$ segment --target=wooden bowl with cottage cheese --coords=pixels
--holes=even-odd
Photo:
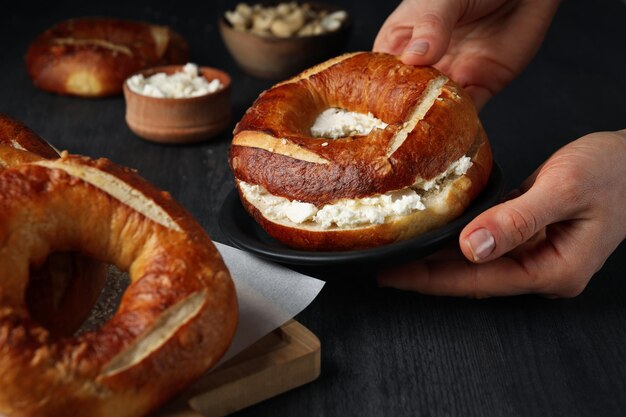
[[[342,52],[348,40],[351,24],[350,18],[347,12],[332,4],[308,2],[294,2],[264,2],[255,4],[239,3],[233,10],[227,10],[218,22],[220,33],[228,50],[241,69],[252,76],[268,79],[284,79]]]
[[[126,102],[126,121],[130,129],[137,135],[144,139],[160,143],[177,144],[190,143],[204,140],[214,137],[226,129],[231,120],[231,79],[228,74],[215,68],[202,67],[189,63],[188,64],[156,67],[141,71],[130,76],[124,83],[123,89]]]

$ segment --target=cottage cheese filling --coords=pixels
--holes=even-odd
[[[431,180],[428,181],[420,178],[413,186],[426,191],[435,190],[439,190],[443,181],[450,176],[460,176],[466,173],[472,165],[471,157],[463,156],[458,160],[450,164],[448,168],[443,172]]]
[[[381,120],[374,117],[371,113],[365,114],[353,112],[338,108],[329,108],[320,113],[310,129],[312,136],[333,139],[350,136],[367,135],[374,129],[385,129],[388,125]]]
[[[276,221],[287,220],[297,224],[311,222],[325,229],[335,226],[340,227],[351,227],[384,223],[388,217],[407,215],[415,211],[427,209],[421,197],[427,191],[440,189],[445,179],[451,176],[459,176],[465,174],[472,164],[471,158],[464,156],[452,163],[443,173],[429,181],[419,179],[413,186],[383,194],[359,199],[343,199],[319,208],[312,204],[299,201],[292,201],[283,197],[272,195],[263,186],[249,184],[240,180],[239,185],[246,199],[260,209],[265,217]]]
[[[214,93],[223,87],[219,79],[208,80],[199,73],[198,66],[192,63],[187,63],[183,68],[183,72],[177,72],[173,74],[157,73],[146,78],[141,74],[134,75],[127,80],[128,87],[134,92],[147,96],[159,98],[189,98]]]

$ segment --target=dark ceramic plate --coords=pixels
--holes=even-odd
[[[219,224],[223,232],[232,244],[236,247],[268,260],[286,264],[319,266],[355,263],[387,263],[426,257],[450,242],[456,240],[463,227],[479,214],[498,202],[503,192],[503,174],[498,164],[494,163],[491,175],[485,189],[462,216],[439,228],[411,239],[373,248],[345,251],[323,251],[317,252],[292,249],[280,243],[268,235],[246,211],[240,201],[237,191],[233,189],[226,198],[219,213]]]

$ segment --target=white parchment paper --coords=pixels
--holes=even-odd
[[[258,258],[238,249],[215,242],[229,269],[237,290],[240,313],[238,328],[230,348],[220,362],[224,362],[289,320],[299,313],[311,303],[322,289],[324,282],[320,280],[304,275],[279,265]]]
[[[239,306],[239,321],[236,333],[229,349],[221,360],[213,369],[237,354],[291,319],[309,305],[319,293],[324,285],[323,281],[298,273],[287,268],[261,259],[235,248],[215,242],[230,272],[236,287]],[[152,417],[198,417],[203,414],[191,409],[188,402],[190,391],[194,391],[194,395],[199,395],[193,383],[189,388],[156,412]]]

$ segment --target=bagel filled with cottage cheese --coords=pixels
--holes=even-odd
[[[362,52],[342,55],[318,65],[262,93],[235,128],[229,159],[242,204],[269,235],[288,246],[308,250],[346,250],[372,247],[410,238],[444,225],[460,215],[485,187],[492,168],[492,154],[488,140],[471,100],[465,91],[434,68],[406,66],[397,57],[387,54]]]

